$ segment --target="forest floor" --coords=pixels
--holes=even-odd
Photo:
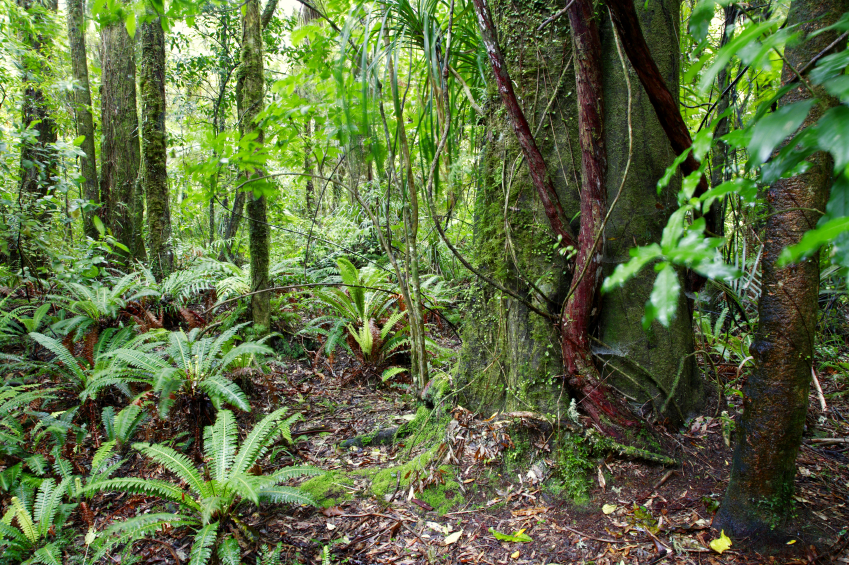
[[[300,483],[322,501],[322,508],[284,506],[252,508],[244,520],[253,529],[235,533],[247,563],[254,560],[258,543],[249,537],[282,544],[285,563],[336,563],[392,563],[402,565],[425,563],[538,564],[593,563],[599,565],[640,564],[849,563],[849,454],[846,443],[812,443],[812,437],[849,438],[849,401],[843,380],[820,375],[829,408],[824,416],[817,395],[812,393],[807,435],[798,460],[795,518],[807,531],[779,554],[761,555],[734,544],[720,556],[708,546],[720,534],[711,529],[712,518],[727,483],[732,454],[724,439],[722,418],[698,417],[684,433],[661,435],[664,452],[684,462],[675,468],[612,456],[575,470],[583,479],[570,476],[574,484],[553,489],[556,460],[543,433],[535,432],[533,420],[487,420],[458,407],[430,411],[418,406],[413,396],[356,377],[356,361],[340,358],[333,367],[314,368],[304,360],[272,364],[270,373],[252,377],[254,414],[239,417],[246,430],[253,420],[283,403],[304,417],[291,428],[295,442],[287,454],[268,464],[270,469],[294,463],[316,465],[329,473]],[[134,552],[147,563],[186,562],[193,538],[187,530],[179,528],[161,535],[155,543],[140,542]],[[91,502],[99,529],[112,520],[154,510],[156,498],[110,494],[100,494]],[[408,435],[391,444],[341,448],[342,441],[399,425]],[[177,417],[162,428],[144,431],[145,440],[161,441],[186,424]],[[142,476],[159,476],[163,471],[132,455],[127,464]],[[565,493],[582,492],[577,503]]]

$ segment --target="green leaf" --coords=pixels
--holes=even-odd
[[[799,244],[784,249],[779,258],[779,266],[783,267],[791,263],[797,262],[804,257],[811,255],[823,245],[831,243],[840,236],[849,232],[849,217],[839,217],[831,220],[813,230],[806,232]]]
[[[653,287],[643,320],[643,325],[646,330],[655,318],[665,327],[669,327],[670,322],[675,316],[678,304],[679,295],[681,288],[677,272],[673,266],[664,262],[656,266],[661,268]]]
[[[815,102],[812,98],[783,106],[773,113],[761,119],[754,127],[748,149],[751,156],[753,166],[759,165],[768,159],[776,147],[799,128],[807,116],[810,109]]]
[[[489,528],[489,532],[498,540],[516,543],[528,543],[534,540],[524,533],[525,529],[518,530],[512,534],[504,534],[497,531],[493,528]]]
[[[644,247],[632,248],[629,252],[632,259],[626,263],[618,265],[612,274],[606,278],[602,286],[602,292],[605,293],[616,288],[620,287],[633,277],[647,264],[661,256],[661,247],[657,244],[653,244]]]
[[[693,8],[691,14],[689,24],[689,30],[696,42],[700,42],[705,39],[708,33],[710,24],[713,19],[716,12],[716,6],[726,6],[731,0],[700,0]]]
[[[86,137],[85,135],[83,135],[76,137],[73,141],[73,145],[78,147],[79,146],[83,143]]]
[[[849,127],[849,108],[841,105],[828,110],[817,123],[816,128],[817,144],[821,150],[830,152],[834,158],[834,171],[843,171],[849,164]]]

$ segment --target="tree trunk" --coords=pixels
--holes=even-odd
[[[605,228],[604,260],[606,277],[617,265],[630,259],[630,247],[659,241],[670,214],[676,209],[680,180],[678,176],[658,196],[656,183],[677,155],[667,139],[667,134],[653,107],[652,98],[641,84],[638,72],[627,58],[628,42],[624,35],[620,37],[631,89],[631,103],[633,148],[629,156],[629,131],[623,117],[628,114],[628,91],[609,18],[602,28],[604,58],[606,141],[609,163],[607,182],[609,197],[612,201],[622,185],[622,194]],[[648,401],[660,418],[677,425],[702,408],[707,391],[695,363],[692,317],[686,296],[680,295],[676,316],[667,329],[655,321],[647,332],[640,324],[654,283],[654,273],[647,269],[621,288],[604,295],[598,322],[598,341],[594,342],[594,351],[604,361],[603,370],[606,381],[635,398],[641,406]],[[679,77],[679,42],[680,3],[673,0],[650,2],[645,9],[642,1],[636,8],[639,28],[648,40],[649,53],[663,82],[671,86],[676,112]],[[684,274],[680,273],[679,281],[684,287]]]
[[[148,231],[149,261],[155,276],[159,280],[167,276],[173,269],[173,259],[169,241],[171,232],[170,217],[170,203],[167,174],[167,142],[165,122],[166,118],[164,33],[159,17],[150,21],[142,24],[142,63],[140,77],[140,89],[142,101],[142,136],[144,179],[148,221]]]
[[[118,241],[128,248],[130,257],[136,249],[135,225],[137,200],[136,193],[140,164],[140,151],[136,102],[136,69],[134,59],[134,41],[128,34],[123,21],[101,27],[101,59],[102,71],[101,104],[102,135],[101,150],[101,175],[100,184],[101,198],[104,203],[104,219]]]
[[[564,369],[591,377],[597,371],[589,352],[604,356],[607,351],[591,342],[593,333],[615,332],[628,339],[614,342],[647,358],[654,374],[661,368],[674,367],[668,379],[673,380],[682,358],[692,352],[693,340],[686,309],[680,310],[680,326],[668,331],[659,326],[644,334],[639,317],[622,316],[622,300],[638,296],[633,308],[642,310],[652,286],[650,273],[613,298],[614,305],[601,304],[600,327],[596,330],[598,265],[619,260],[620,244],[625,255],[634,238],[658,240],[675,197],[675,187],[668,188],[659,199],[654,185],[674,157],[646,99],[633,100],[635,148],[624,192],[637,191],[626,205],[620,201],[593,255],[589,252],[605,213],[603,194],[616,195],[628,160],[628,129],[622,125],[627,112],[628,96],[610,25],[603,19],[600,26],[601,51],[590,48],[581,55],[571,48],[567,19],[557,18],[540,30],[540,24],[563,7],[561,2],[552,2],[544,9],[516,14],[510,2],[494,0],[490,3],[509,74],[550,179],[554,195],[518,160],[519,142],[497,105],[490,108],[482,168],[485,172],[475,208],[476,259],[488,275],[556,318],[567,315],[562,336],[550,320],[533,313],[526,305],[484,287],[471,305],[460,358],[458,378],[465,406],[482,411],[528,409],[560,415],[569,398],[564,389]],[[576,127],[579,103],[592,105],[592,88],[576,101],[575,57],[580,57],[579,64],[590,63],[594,55],[602,64],[604,117],[609,127],[590,125],[580,133]],[[649,16],[659,23],[652,44],[661,44],[677,81],[677,19],[676,3],[669,0],[651,5]],[[578,228],[575,223],[552,227],[552,218],[573,218],[582,208],[581,191],[594,190],[595,197],[584,200],[579,238],[574,247],[585,250],[575,270],[551,247]],[[605,144],[609,155],[606,180],[601,168],[582,172],[582,146],[590,159]],[[701,387],[689,362],[676,394],[701,398]],[[652,377],[627,366],[628,375],[640,382],[639,395],[650,399]],[[561,307],[574,281],[581,296],[572,296],[565,312]],[[553,213],[559,201],[564,213]],[[591,108],[582,105],[586,119]],[[601,187],[591,178],[604,179]],[[605,361],[619,363],[607,355]]]
[[[306,175],[305,198],[305,206],[307,216],[311,216],[314,212],[315,200],[313,176],[314,172],[312,161],[312,119],[308,116],[304,124],[304,171]]]
[[[20,189],[22,194],[33,202],[37,199],[46,196],[54,185],[57,172],[57,161],[55,150],[52,146],[58,139],[56,125],[51,115],[46,96],[41,86],[50,70],[49,66],[44,59],[44,49],[45,37],[36,30],[36,34],[28,34],[22,39],[29,44],[30,52],[24,55],[23,68],[24,89],[22,107],[22,125],[24,129],[32,131],[34,135],[26,138],[21,147],[21,174]],[[54,11],[58,8],[55,0],[19,0],[19,4],[26,10],[34,13],[33,17],[37,25],[45,25],[44,11]]]
[[[783,248],[799,243],[805,231],[814,228],[820,216],[815,210],[825,210],[834,166],[828,153],[817,153],[809,158],[810,168],[803,174],[776,182],[766,193],[770,211],[766,226],[758,331],[750,350],[755,366],[744,388],[743,412],[736,427],[737,436],[730,480],[715,526],[734,536],[763,540],[780,535],[786,522],[791,519],[797,456],[804,428],[811,382],[813,350],[818,310],[819,256],[779,269],[776,263]],[[837,38],[838,32],[833,30],[811,38],[810,33],[836,22],[849,7],[847,0],[793,0],[789,11],[788,24],[797,26],[810,38],[796,46],[786,48],[782,82],[786,83],[796,78],[792,67],[800,69]],[[816,122],[828,108],[837,103],[818,86],[814,90],[820,101],[812,109],[804,124],[808,126]],[[784,105],[810,98],[807,89],[800,85],[781,98]]]
[[[242,111],[241,120],[246,134],[257,132],[256,144],[260,147],[263,142],[263,133],[257,121],[257,117],[263,108],[264,90],[264,77],[261,30],[260,8],[258,0],[248,0],[244,8],[243,17],[243,36],[241,57],[243,85],[242,90]],[[267,204],[265,195],[257,195],[253,192],[248,192],[247,216],[249,221],[249,240],[251,275],[251,291],[256,292],[269,288],[269,269],[270,235],[267,220]],[[261,335],[268,332],[270,327],[270,292],[260,292],[251,296],[252,317],[255,330]],[[265,174],[261,169],[251,173],[246,173],[245,178],[260,177]]]
[[[77,135],[85,138],[80,147],[86,156],[80,158],[81,172],[84,178],[83,187],[83,198],[94,205],[100,205],[95,148],[95,130],[93,122],[92,105],[88,72],[85,38],[86,27],[83,12],[83,0],[68,0],[68,11],[67,20],[70,54],[74,79],[77,83],[74,93]],[[93,224],[94,211],[83,210],[83,231],[86,237],[97,238],[98,233]]]

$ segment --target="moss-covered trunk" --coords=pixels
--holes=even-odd
[[[74,91],[75,117],[77,135],[85,138],[80,147],[86,156],[80,157],[81,173],[84,178],[82,198],[96,205],[100,203],[95,148],[95,130],[93,121],[91,96],[86,54],[85,31],[86,27],[83,12],[83,0],[67,0],[67,23],[70,53],[73,76],[77,84]],[[94,211],[83,211],[83,220],[83,232],[85,236],[96,238],[98,233],[93,224]]]
[[[256,134],[254,142],[259,150],[263,142],[263,133],[257,118],[264,106],[264,77],[260,9],[258,0],[248,0],[243,9],[243,33],[241,57],[242,65],[242,93],[240,118],[244,126],[245,135]],[[255,293],[251,298],[252,319],[255,331],[261,335],[268,332],[270,327],[270,293],[264,290],[270,287],[269,280],[270,231],[267,221],[267,200],[265,194],[249,191],[247,195],[247,215],[248,219],[251,281],[251,291]],[[265,173],[260,168],[245,174],[246,179],[262,177]],[[261,181],[255,184],[258,190],[264,183]]]
[[[475,205],[474,261],[491,278],[512,290],[551,317],[538,316],[525,304],[482,283],[469,302],[457,375],[462,404],[472,410],[490,413],[497,410],[536,410],[555,414],[570,401],[564,387],[559,333],[554,326],[569,282],[565,258],[553,249],[557,241],[526,165],[522,162],[521,148],[501,104],[499,94],[493,80],[489,96],[497,102],[487,105],[481,152],[481,172]],[[491,0],[488,4],[509,75],[547,169],[548,176],[567,218],[577,213],[580,167],[575,98],[575,81],[568,21],[560,17],[539,31],[541,23],[563,7],[559,0],[518,8],[509,1]]]
[[[604,234],[605,275],[609,275],[618,264],[629,260],[629,249],[635,245],[645,245],[659,240],[669,215],[677,208],[676,197],[681,179],[676,179],[658,195],[655,184],[676,156],[637,73],[626,57],[625,61],[631,86],[631,132],[622,118],[628,114],[628,91],[609,19],[603,27],[605,94],[609,172],[607,181],[610,200],[614,199],[624,181],[621,197],[612,212]],[[666,405],[664,417],[677,424],[701,408],[705,397],[704,386],[695,364],[692,318],[685,295],[679,297],[677,315],[668,328],[655,321],[647,332],[641,326],[644,308],[652,289],[654,274],[646,271],[621,288],[605,294],[601,308],[595,352],[604,362],[604,372],[615,386],[637,399],[640,405],[650,400],[657,412]],[[679,80],[679,3],[673,0],[663,0],[647,4],[638,1],[637,15],[653,59],[664,81],[675,97]],[[623,37],[623,52],[627,46]]]
[[[767,220],[763,256],[762,289],[759,305],[759,327],[750,352],[756,363],[744,389],[743,412],[736,427],[737,437],[730,480],[716,524],[732,536],[758,536],[777,529],[792,516],[795,464],[804,428],[811,382],[812,359],[818,309],[819,263],[817,257],[780,269],[776,263],[783,248],[798,243],[805,232],[815,226],[828,199],[833,163],[828,153],[816,153],[809,159],[810,167],[804,174],[780,180],[771,186],[767,194],[770,213]],[[788,17],[788,24],[795,24],[806,35],[834,23],[849,7],[847,0],[793,0]],[[796,77],[792,67],[799,70],[837,38],[839,32],[832,29],[786,49],[782,80],[785,84]],[[804,125],[814,124],[834,101],[819,86],[814,90],[820,102],[813,107]],[[781,106],[809,98],[809,91],[800,84],[781,99]]]
[[[165,65],[164,34],[159,17],[142,24],[142,61],[140,77],[140,89],[142,101],[142,135],[144,192],[147,206],[149,259],[151,267],[158,280],[166,276],[173,270],[173,261],[169,240],[171,231],[170,218],[170,204],[167,177],[166,130]]]
[[[101,110],[102,129],[101,144],[101,167],[100,190],[103,203],[103,219],[118,241],[126,247],[131,255],[136,248],[137,238],[135,232],[138,178],[140,166],[140,153],[138,119],[136,103],[136,69],[134,57],[134,41],[128,34],[124,22],[120,20],[101,27],[101,63],[102,67]]]
[[[582,300],[571,299],[570,321],[581,311],[580,325],[566,324],[567,336],[575,339],[566,352],[566,365],[575,368],[577,350],[587,351],[592,343],[595,354],[618,353],[598,346],[597,334],[612,339],[619,348],[627,348],[632,359],[638,355],[643,372],[628,365],[626,374],[638,382],[636,393],[642,402],[656,395],[652,388],[656,372],[673,381],[683,360],[684,366],[676,393],[698,405],[702,394],[692,361],[693,338],[686,303],[682,300],[678,325],[667,331],[659,327],[645,335],[641,326],[642,310],[651,288],[650,273],[601,303],[594,301],[598,261],[604,261],[605,272],[626,256],[629,246],[658,239],[674,200],[674,186],[658,198],[654,186],[674,156],[649,104],[635,88],[632,102],[634,130],[633,160],[629,156],[629,131],[624,119],[628,111],[628,93],[611,28],[605,18],[600,24],[605,128],[588,129],[588,144],[608,147],[608,173],[603,185],[611,200],[618,191],[627,163],[630,167],[623,193],[597,248],[603,257],[585,254],[574,273],[561,255],[553,250],[558,241],[545,208],[519,155],[519,146],[499,107],[490,108],[475,225],[477,259],[490,276],[557,317],[575,275],[586,265],[593,275],[586,281]],[[581,144],[577,129],[577,88],[567,19],[557,18],[539,30],[540,24],[563,7],[557,2],[542,8],[517,10],[512,3],[493,1],[490,6],[510,76],[567,219],[588,213],[587,242],[600,226],[605,208],[594,209],[589,198],[583,211],[578,196],[584,174],[581,170]],[[556,414],[568,398],[563,387],[564,362],[558,332],[551,320],[533,313],[526,305],[483,287],[471,305],[458,374],[467,407],[488,411],[499,409],[532,409]],[[652,23],[652,38],[672,79],[677,82],[677,3],[665,0],[642,15]],[[620,359],[603,358],[617,368]],[[598,315],[600,311],[599,328],[589,322]]]

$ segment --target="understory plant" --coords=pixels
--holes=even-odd
[[[112,526],[103,534],[93,557],[94,562],[120,543],[126,543],[128,552],[134,541],[164,526],[188,525],[196,530],[189,562],[200,565],[209,562],[215,548],[222,563],[239,563],[240,548],[230,534],[232,529],[243,526],[238,514],[245,503],[290,503],[315,505],[315,500],[296,487],[280,486],[283,481],[299,476],[320,474],[321,470],[310,467],[286,467],[269,474],[263,474],[257,465],[280,436],[290,437],[289,424],[293,419],[284,419],[287,409],[283,407],[264,417],[252,430],[239,446],[238,427],[234,414],[228,410],[219,410],[215,424],[204,429],[204,453],[207,462],[205,468],[197,469],[189,458],[167,446],[136,443],[133,447],[176,476],[178,482],[128,477],[99,482],[82,490],[107,490],[154,496],[179,506],[179,513],[143,515]]]
[[[342,288],[330,286],[315,291],[314,298],[320,308],[328,313],[313,320],[301,333],[309,335],[323,335],[326,339],[324,346],[325,353],[329,356],[340,346],[359,356],[366,363],[380,365],[393,355],[400,352],[401,347],[410,343],[405,329],[396,330],[396,325],[406,317],[406,311],[392,308],[397,304],[397,295],[387,288],[385,274],[373,268],[357,269],[348,259],[341,257],[337,261],[342,284]]]
[[[115,355],[130,365],[145,372],[150,376],[155,392],[159,394],[159,413],[164,418],[180,395],[191,401],[198,401],[203,394],[207,395],[216,409],[220,410],[225,403],[246,411],[250,411],[250,405],[244,392],[228,378],[227,372],[245,356],[271,354],[272,350],[267,346],[258,342],[245,342],[233,347],[232,342],[245,323],[225,331],[219,337],[203,337],[202,329],[196,328],[187,333],[182,331],[170,332],[164,358],[158,352],[140,351],[125,348]]]
[[[69,540],[63,535],[62,528],[75,505],[62,502],[70,480],[65,479],[57,485],[52,479],[45,479],[41,484],[34,496],[13,496],[9,508],[0,520],[0,563],[19,564],[41,563],[50,565],[63,563],[62,548]]]
[[[152,332],[138,336],[132,328],[107,328],[97,336],[97,341],[86,345],[83,349],[81,357],[75,357],[69,349],[74,347],[42,333],[32,332],[28,335],[33,341],[50,352],[56,357],[46,365],[45,370],[59,376],[69,388],[80,395],[80,400],[96,399],[100,391],[109,386],[114,386],[126,395],[131,397],[130,382],[152,384],[149,375],[129,365],[116,354],[121,351],[135,351],[140,354],[146,354],[156,346],[155,338],[159,335]]]

